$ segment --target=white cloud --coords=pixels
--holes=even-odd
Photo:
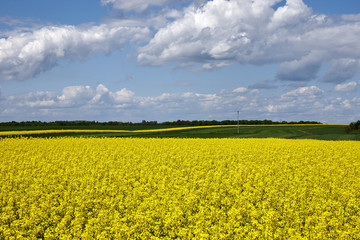
[[[338,98],[330,98],[328,102],[329,103],[328,105],[324,110],[328,112],[335,117],[338,117],[339,119],[343,119],[345,115],[349,119],[345,122],[347,123],[360,119],[360,115],[358,114],[360,106],[360,98],[356,97],[345,99],[341,97],[336,97]]]
[[[146,65],[162,65],[171,62],[176,63],[182,67],[209,69],[226,66],[234,63],[259,65],[281,63],[277,74],[277,79],[300,81],[309,81],[318,77],[319,70],[323,64],[332,62],[333,66],[322,80],[340,83],[352,77],[359,68],[359,64],[354,64],[360,60],[360,48],[358,42],[360,31],[359,19],[352,17],[344,18],[340,20],[323,15],[313,15],[311,8],[305,5],[302,0],[287,0],[285,5],[274,9],[281,0],[266,1],[262,0],[246,0],[242,1],[212,0],[198,7],[192,6],[184,9],[183,16],[172,21],[158,30],[151,41],[146,45],[138,49],[138,61]],[[349,63],[341,59],[352,59]]]
[[[55,106],[56,102],[56,94],[51,92],[46,92],[41,91],[37,92],[31,92],[24,95],[23,96],[13,97],[14,101],[16,98],[17,102],[17,105],[21,107],[48,107]]]
[[[62,59],[68,60],[83,59],[92,54],[103,52],[109,53],[115,49],[121,49],[126,42],[146,38],[149,32],[147,28],[123,26],[116,22],[89,27],[61,26],[49,26],[28,32],[17,32],[12,35],[5,38],[0,38],[0,80],[24,80],[33,77],[41,72],[46,71],[52,68]]]
[[[221,67],[236,62],[245,63],[260,64],[287,60],[292,57],[288,54],[296,56],[301,50],[289,51],[289,38],[295,38],[300,34],[292,30],[301,23],[292,21],[301,19],[303,21],[309,19],[309,8],[295,0],[287,2],[287,5],[274,11],[273,5],[281,1],[265,1],[261,0],[251,1],[235,1],[215,0],[209,2],[200,8],[191,7],[184,9],[184,17],[170,23],[158,31],[149,44],[139,50],[138,60],[144,64],[160,65],[169,61],[201,63],[203,68]],[[313,19],[311,25],[317,24]]]
[[[286,5],[282,7],[279,7],[274,13],[271,19],[271,21],[268,27],[271,29],[278,29],[285,26],[295,26],[299,23],[298,22],[303,20],[305,16],[306,17],[312,16],[311,15],[311,10],[304,4],[302,0],[289,0],[291,1],[287,1]]]
[[[76,105],[81,105],[87,102],[93,98],[94,92],[89,86],[71,86],[64,88],[62,92],[62,95],[58,97],[58,101],[63,105],[67,106]]]
[[[306,99],[312,99],[317,98],[323,96],[324,93],[325,92],[316,86],[311,86],[309,87],[301,87],[294,90],[290,91],[286,93],[281,96],[283,98],[298,98],[300,97]]]
[[[111,94],[112,97],[115,103],[127,103],[131,102],[135,95],[135,93],[125,88],[121,89],[121,90]]]
[[[337,84],[334,89],[337,92],[349,92],[357,90],[357,89],[359,85],[359,84],[353,81],[348,83],[342,84]]]
[[[89,86],[71,86],[65,87],[60,95],[53,92],[35,92],[17,96],[10,96],[6,97],[0,102],[0,112],[6,115],[10,118],[17,119],[21,116],[27,119],[35,116],[44,117],[43,113],[47,112],[47,117],[56,119],[62,116],[66,119],[83,119],[87,117],[91,119],[98,119],[104,116],[107,120],[115,116],[122,117],[126,116],[130,119],[119,119],[124,121],[137,118],[148,119],[159,119],[168,120],[172,117],[181,118],[181,116],[194,116],[194,119],[201,118],[208,113],[219,111],[228,111],[228,108],[236,109],[241,108],[248,108],[250,104],[248,96],[252,95],[252,91],[243,92],[241,97],[238,93],[230,92],[225,92],[204,94],[192,92],[178,93],[164,93],[160,95],[151,97],[145,96],[136,96],[134,92],[125,88],[117,91],[112,91],[102,84],[99,84],[95,89]],[[25,114],[19,115],[19,111]],[[4,109],[1,106],[6,106]]]
[[[240,87],[235,89],[231,92],[236,93],[244,93],[248,91],[248,89],[244,87]]]
[[[88,103],[93,104],[98,104],[100,105],[105,103],[109,101],[110,97],[109,95],[111,94],[108,89],[107,87],[102,84],[99,84],[96,89],[96,90],[93,94],[90,102]]]
[[[298,88],[280,95],[264,96],[260,94],[255,94],[251,90],[236,92],[223,90],[217,93],[198,93],[194,92],[174,93],[165,93],[155,96],[139,96],[134,92],[125,88],[118,90],[111,90],[101,83],[97,87],[83,86],[66,86],[60,94],[52,92],[32,92],[20,95],[4,96],[0,99],[0,113],[3,121],[46,120],[44,121],[63,120],[77,120],[81,119],[103,121],[115,120],[120,121],[140,121],[144,119],[149,120],[165,121],[181,119],[197,120],[202,119],[215,119],[220,120],[236,118],[236,111],[240,111],[242,119],[264,119],[293,121],[312,120],[330,123],[347,123],[353,120],[354,112],[360,112],[360,98],[352,96],[338,97],[331,97],[332,92],[326,92],[315,86]]]
[[[137,50],[137,59],[141,64],[158,66],[174,62],[180,67],[187,67],[197,70],[205,70],[227,66],[235,63],[256,65],[279,64],[276,79],[307,82],[316,78],[326,82],[342,83],[356,75],[360,67],[360,46],[357,39],[360,34],[359,15],[347,15],[336,17],[315,14],[302,0],[216,0],[210,1],[198,0],[194,1],[186,0],[179,1],[171,0],[136,0],[132,1],[118,0],[101,0],[103,5],[111,4],[116,9],[141,12],[152,6],[160,7],[152,14],[134,14],[120,20],[108,19],[106,23],[95,26],[55,26],[19,28],[0,37],[0,80],[25,80],[54,67],[61,60],[85,59],[93,54],[121,49],[126,43],[140,40],[143,44]],[[318,76],[323,63],[331,64],[331,68],[322,76]],[[182,9],[189,2],[193,3]],[[149,38],[152,30],[153,37]],[[283,6],[276,5],[283,2]]]
[[[257,93],[260,91],[257,89],[251,89],[243,87],[241,87],[234,89],[232,92],[232,93],[237,94],[243,94],[248,93],[252,94]]]
[[[282,116],[279,114],[283,113],[287,113],[288,112],[294,114],[292,113],[296,112],[295,109],[296,111],[295,105],[293,102],[289,103],[283,102],[279,102],[271,104],[270,104],[264,107],[270,113],[277,117]],[[299,107],[300,103],[298,106]],[[277,115],[278,113],[279,115]]]

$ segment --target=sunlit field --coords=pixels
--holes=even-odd
[[[360,141],[335,141],[267,139],[199,139],[164,138],[25,138],[0,138],[0,239],[44,238],[51,239],[194,239],[360,239]]]
[[[0,190],[0,239],[45,237],[46,239],[137,238],[145,239],[156,238],[170,239],[175,238],[189,239],[193,238],[216,239],[247,238],[314,239],[335,238],[339,239],[360,238],[360,156],[359,152],[360,142],[350,141],[289,140],[271,139],[191,139],[87,138],[5,138],[0,140]]]

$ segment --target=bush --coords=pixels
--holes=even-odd
[[[345,128],[345,132],[348,133],[355,130],[360,130],[360,120],[356,121],[358,122],[352,122]]]

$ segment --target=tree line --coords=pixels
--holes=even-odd
[[[152,121],[148,121],[144,120],[140,122],[132,122],[110,121],[106,122],[90,121],[81,120],[79,121],[54,121],[50,122],[36,121],[23,121],[19,122],[15,121],[7,122],[0,122],[0,126],[196,126],[219,125],[236,125],[238,122],[237,120],[224,120],[220,121],[214,120],[186,120],[168,121],[162,122]],[[289,122],[285,121],[259,120],[239,120],[240,125],[265,125],[288,124],[321,124],[320,122],[314,121],[299,121],[297,122],[293,121]]]
[[[346,126],[345,132],[348,133],[352,131],[359,130],[360,130],[360,120],[359,120],[355,122],[351,122],[348,126]]]

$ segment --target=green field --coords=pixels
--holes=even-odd
[[[347,134],[344,130],[344,126],[326,125],[319,126],[240,126],[238,135],[236,127],[230,127],[195,129],[167,132],[147,133],[143,133],[136,135],[143,137],[180,137],[187,138],[185,137],[198,138],[276,138],[299,139],[311,139],[334,140],[360,140],[360,133],[359,131]],[[117,136],[114,134],[110,134],[107,136]]]
[[[298,139],[309,139],[332,140],[360,140],[360,131],[354,131],[350,133],[345,133],[345,125],[327,125],[284,125],[278,126],[274,125],[264,126],[265,125],[243,126],[239,126],[239,133],[237,133],[237,127],[218,127],[212,128],[186,129],[173,131],[153,132],[125,132],[117,133],[113,132],[101,133],[59,133],[26,135],[26,136],[41,137],[75,136],[76,137],[82,136],[103,137],[158,137],[163,138],[167,137],[194,138],[275,138]],[[21,131],[28,130],[73,129],[83,130],[87,129],[96,130],[128,130],[132,131],[139,130],[158,129],[165,128],[162,126],[146,126],[120,127],[108,126],[94,128],[90,128],[85,126],[80,128],[76,127],[67,126],[63,128],[18,127],[12,128],[7,127],[0,128],[0,131]]]

